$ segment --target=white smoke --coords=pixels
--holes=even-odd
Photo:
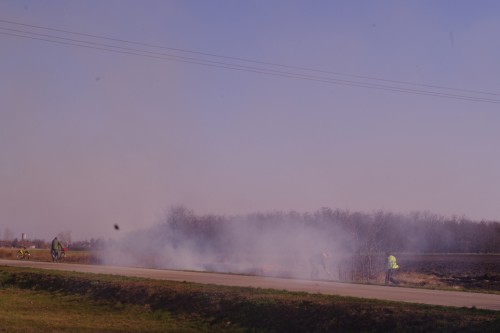
[[[349,243],[350,234],[345,232],[336,224],[296,213],[284,213],[280,212],[230,217],[198,216],[184,207],[175,207],[170,210],[163,221],[148,230],[138,231],[130,233],[109,248],[104,259],[104,264],[173,269],[212,271],[300,278],[308,278],[311,270],[309,258],[315,254],[324,252],[332,254],[328,262],[329,270],[335,272],[336,260],[349,251],[344,244]],[[324,274],[323,278],[330,278]]]
[[[324,208],[312,214],[291,212],[260,213],[243,216],[224,217],[211,215],[198,216],[183,206],[172,208],[158,224],[147,230],[133,232],[109,246],[103,263],[117,265],[172,269],[221,272],[299,278],[312,278],[348,281],[374,281],[384,270],[384,253],[388,251],[416,253],[471,253],[498,253],[498,235],[500,230],[498,222],[475,222],[462,218],[446,218],[426,213],[403,215],[379,211],[371,214],[334,210]],[[331,254],[325,259],[316,256],[323,253]]]

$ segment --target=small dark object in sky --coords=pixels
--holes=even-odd
[[[119,228],[118,224],[114,224],[114,228],[115,230],[119,230]]]

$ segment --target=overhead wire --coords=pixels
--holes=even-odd
[[[214,60],[184,56],[161,52],[91,41],[52,35],[3,27],[0,26],[0,34],[52,43],[74,46],[111,52],[171,61],[187,63],[226,69],[242,71],[275,76],[349,86],[429,96],[479,102],[500,104],[500,100],[482,97],[461,94],[419,89],[368,82],[348,80],[302,73],[258,67]],[[78,33],[62,30],[29,25],[0,20],[0,22],[8,23],[84,36],[118,42],[180,51],[180,49],[167,48],[144,43],[134,42],[93,35]],[[276,64],[223,56],[215,57],[243,61],[251,63],[298,70],[306,70],[314,73],[333,74],[333,72],[281,65]],[[381,82],[389,82],[431,88],[436,88],[477,94],[500,95],[500,94],[428,85],[407,83],[400,81],[376,79]],[[216,56],[203,53],[183,50],[194,54]]]
[[[448,87],[444,86],[418,83],[398,80],[394,80],[369,76],[352,74],[318,69],[314,68],[298,66],[293,66],[269,62],[254,60],[238,57],[226,56],[210,53],[182,49],[147,43],[114,38],[99,35],[77,32],[68,30],[51,28],[35,25],[22,23],[0,19],[0,22],[23,26],[33,28],[65,33],[101,39],[124,43],[139,45],[149,47],[162,49],[213,57],[259,64],[279,67],[291,69],[308,71],[349,77],[361,79],[365,79],[407,85],[458,91],[478,94],[495,95],[500,96],[500,93],[495,93],[482,91]]]

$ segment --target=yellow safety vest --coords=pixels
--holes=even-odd
[[[390,269],[398,269],[399,267],[396,262],[396,260],[395,256],[391,255],[387,258],[387,268]]]

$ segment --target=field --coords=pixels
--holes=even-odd
[[[72,251],[67,252],[66,256],[61,261],[70,263],[93,264],[100,264],[99,252],[95,251]],[[30,260],[37,261],[51,261],[50,249],[27,249],[30,253]],[[9,259],[16,259],[16,254],[19,249],[11,248],[0,248],[0,258]]]
[[[500,293],[500,255],[496,254],[399,254],[397,257],[400,268],[395,274],[396,281],[399,281],[401,286],[424,288],[469,291],[495,293]],[[368,283],[383,284],[385,276],[383,269],[378,269],[373,278]],[[380,256],[374,260],[377,262],[377,267],[383,267],[384,258]],[[356,282],[367,282],[358,276]]]
[[[459,290],[469,290],[500,293],[500,255],[474,254],[430,254],[426,255],[400,255],[401,279],[404,283],[423,287],[444,288],[451,288]]]
[[[500,254],[397,254],[400,269],[395,276],[402,286],[424,288],[470,291],[494,293],[500,293]],[[362,269],[349,267],[349,274],[337,274],[344,277],[343,281],[351,281],[359,283],[384,284],[384,256],[374,256],[373,260],[375,269],[370,279],[364,279],[359,273]],[[70,263],[100,264],[99,252],[83,251],[69,251],[64,261]],[[51,261],[49,250],[45,249],[32,249],[30,260],[41,261]],[[16,249],[0,248],[0,258],[15,259]],[[266,271],[255,271],[255,275],[266,275]]]

